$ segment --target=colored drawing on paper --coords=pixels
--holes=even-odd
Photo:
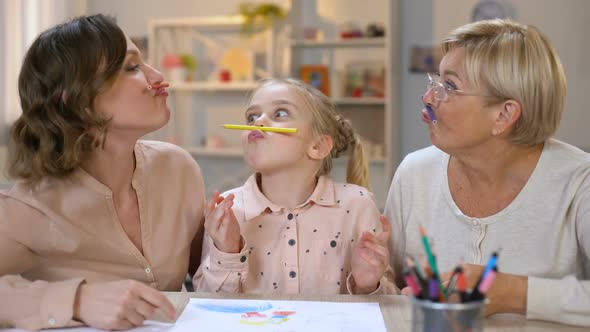
[[[240,322],[241,324],[250,325],[261,326],[265,326],[270,324],[274,325],[278,325],[289,321],[290,316],[297,313],[294,311],[288,311],[282,310],[280,311],[273,311],[270,316],[263,313],[257,312],[249,312],[245,314],[242,314]]]
[[[277,325],[287,322],[290,316],[296,313],[295,311],[281,310],[277,310],[270,312],[273,308],[272,304],[265,302],[244,304],[235,302],[222,303],[216,302],[204,303],[194,304],[195,307],[201,310],[212,312],[231,314],[241,314],[239,321],[241,324],[257,326],[265,326],[270,324]]]
[[[224,313],[240,313],[257,312],[269,310],[273,308],[271,304],[267,302],[255,303],[242,304],[231,302],[227,303],[211,302],[203,303],[195,304],[196,307],[202,310],[209,311]]]
[[[202,299],[192,298],[173,328],[166,332],[193,332],[197,331],[220,332],[232,332],[236,331],[245,332],[291,332],[295,331],[314,332],[326,332],[330,331],[349,332],[386,332],[385,326],[378,303],[348,303],[326,302],[269,300],[225,299]]]

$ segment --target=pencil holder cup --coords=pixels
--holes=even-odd
[[[440,303],[417,299],[411,296],[412,310],[412,332],[443,332],[450,331],[454,332],[473,331],[483,331],[483,309],[486,301],[477,301],[462,303]]]

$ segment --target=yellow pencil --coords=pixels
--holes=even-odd
[[[243,125],[225,124],[221,127],[223,127],[227,129],[246,130],[255,130],[266,131],[282,133],[293,133],[297,132],[297,128],[291,128],[271,127],[255,126]]]

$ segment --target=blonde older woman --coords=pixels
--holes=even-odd
[[[487,314],[510,312],[524,314],[531,319],[540,319],[590,326],[590,155],[576,148],[552,138],[559,124],[563,109],[566,90],[565,76],[558,56],[548,40],[537,28],[503,20],[491,20],[468,24],[453,31],[442,43],[444,57],[440,64],[440,77],[430,74],[421,117],[428,127],[433,146],[408,155],[398,168],[391,186],[385,212],[394,225],[392,233],[392,261],[398,277],[405,255],[422,256],[423,251],[417,226],[422,223],[434,243],[440,272],[450,271],[458,261],[463,260],[472,286],[492,252],[501,249],[498,275],[488,296],[491,301],[486,310]],[[449,273],[442,276],[443,282],[449,278]]]

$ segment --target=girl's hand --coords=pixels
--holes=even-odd
[[[511,313],[526,314],[526,310],[528,283],[528,277],[498,272],[486,296],[490,303],[485,307],[485,315],[487,316],[499,313]],[[467,287],[472,290],[484,269],[485,266],[465,263],[463,268],[467,281]],[[441,280],[444,284],[447,284],[453,272],[444,273]]]
[[[214,244],[220,251],[228,253],[239,253],[241,248],[241,238],[240,227],[232,209],[234,196],[232,193],[225,198],[221,197],[218,192],[214,192],[211,198],[207,203],[206,210],[206,217],[204,225],[208,235],[213,240]]]
[[[370,293],[376,290],[380,280],[384,274],[389,264],[390,254],[387,245],[391,231],[391,226],[388,221],[384,216],[379,216],[383,231],[377,234],[373,234],[369,232],[364,232],[353,250],[351,261],[352,274],[356,285],[354,293]]]

